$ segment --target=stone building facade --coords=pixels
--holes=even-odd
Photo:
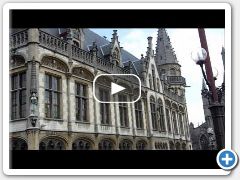
[[[111,41],[106,40],[89,29],[73,28],[60,29],[62,28],[44,29],[33,28],[29,29],[11,29],[10,38],[10,113],[10,149],[49,150],[79,150],[90,149],[113,150],[140,150],[144,149],[161,150],[192,150],[190,138],[188,116],[185,98],[185,79],[181,75],[181,67],[177,60],[165,29],[159,29],[155,54],[152,45],[152,37],[148,37],[148,45],[146,54],[139,59],[122,48],[118,39],[117,30],[113,31]],[[136,74],[141,80],[141,98],[137,103],[117,104],[106,104],[97,102],[93,96],[93,81],[95,76],[102,74]],[[129,87],[132,91],[117,97],[131,99],[139,88],[135,83],[125,78],[121,83]],[[98,90],[104,99],[109,98],[109,86],[104,91]]]

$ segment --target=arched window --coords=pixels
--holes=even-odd
[[[176,145],[176,150],[181,150],[181,147],[179,142],[177,142]]]
[[[157,126],[156,111],[156,105],[154,97],[151,97],[150,100],[151,116],[152,120],[152,126],[153,130],[157,130]]]
[[[10,150],[27,150],[28,149],[28,145],[27,145],[26,141],[22,140],[24,139],[16,138],[14,138],[10,140]]]
[[[183,116],[180,112],[179,116],[180,130],[180,134],[183,135],[184,135],[184,131],[183,122]]]
[[[175,150],[174,144],[171,140],[169,143],[170,149],[171,150]]]
[[[172,113],[172,119],[174,127],[174,133],[177,134],[178,134],[178,129],[177,125],[176,114],[174,110]]]
[[[186,150],[186,144],[184,142],[182,145],[182,150]]]
[[[152,78],[150,73],[149,76],[149,88],[152,89],[153,89],[152,82]]]
[[[102,140],[99,144],[99,150],[113,150],[114,149],[113,146],[113,142],[109,140]]]
[[[142,101],[141,100],[137,101],[134,105],[135,105],[135,111],[136,125],[137,129],[143,129],[143,115],[142,111],[143,113],[142,106]]]
[[[205,135],[201,135],[200,140],[200,144],[201,150],[208,150],[209,148],[208,149],[209,142],[206,136]]]
[[[147,148],[147,143],[144,141],[138,141],[136,144],[136,149],[139,150],[146,150]]]
[[[39,146],[39,150],[65,150],[65,146],[63,141],[59,139],[53,138],[48,138],[44,139],[44,140],[40,142]]]
[[[83,139],[79,139],[75,141],[74,142],[72,145],[72,150],[88,150],[92,149],[92,144],[88,141]]]
[[[153,88],[156,92],[156,84],[155,71],[153,64],[152,67],[152,78]]]
[[[124,140],[120,142],[119,147],[120,150],[132,150],[132,143],[131,142],[127,140]]]
[[[166,113],[167,127],[169,133],[173,132],[172,131],[171,126],[170,113],[169,109],[167,108],[165,108]]]
[[[166,130],[164,117],[163,104],[161,99],[158,99],[158,113],[157,111],[158,114],[159,128],[160,131],[165,132]]]
[[[158,77],[157,80],[157,91],[160,92],[160,82]]]

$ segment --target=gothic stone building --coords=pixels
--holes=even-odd
[[[159,29],[155,54],[152,45],[152,38],[148,37],[148,45],[146,54],[139,59],[122,48],[118,39],[117,31],[114,30],[110,41],[96,34],[89,29],[74,29],[70,28],[64,29],[57,28],[49,29],[33,29],[11,29],[10,38],[10,111],[10,148],[15,150],[20,149],[39,150],[74,150],[89,149],[112,150],[138,150],[147,149],[160,150],[164,149],[177,150],[188,150],[193,149],[190,140],[188,117],[184,91],[185,79],[181,75],[181,67],[178,62],[165,29]],[[98,103],[93,96],[93,81],[95,76],[102,74],[136,74],[141,80],[141,98],[137,103],[117,104]],[[129,79],[121,79],[121,83],[129,88],[129,92],[118,94],[118,98],[132,99],[139,87]],[[96,85],[103,101],[110,99],[110,86],[102,89]]]

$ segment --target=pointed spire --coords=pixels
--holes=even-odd
[[[153,56],[153,48],[151,47],[153,47],[152,43],[152,39],[154,39],[150,36],[146,39],[148,39],[148,49],[147,47],[148,51],[147,49],[147,55]]]
[[[115,40],[118,40],[117,30],[113,30],[112,38],[111,39],[113,43]]]
[[[171,44],[170,39],[167,33],[165,28],[159,28],[158,31],[157,43],[156,50],[156,64],[158,65],[172,63],[178,63],[176,56]]]

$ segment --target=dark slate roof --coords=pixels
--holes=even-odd
[[[142,74],[143,69],[142,60],[138,60],[133,62],[134,67],[138,73],[140,77]]]
[[[96,44],[98,48],[98,56],[102,58],[104,57],[102,56],[109,54],[110,52],[110,42],[101,36],[99,35],[87,28],[84,28],[84,33],[85,37],[83,50],[89,51],[91,47],[93,42],[96,42]],[[66,32],[66,29],[62,28],[41,28],[41,30],[55,36],[59,37],[59,30],[60,32],[61,33]],[[135,61],[139,60],[139,59],[127,51],[123,49],[122,50],[122,62]]]

